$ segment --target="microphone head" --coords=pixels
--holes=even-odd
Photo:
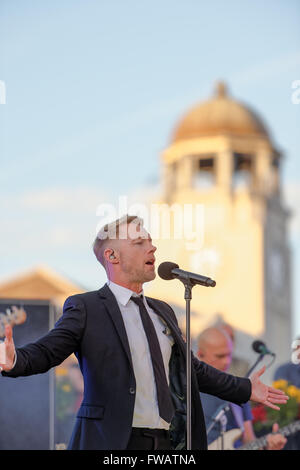
[[[252,343],[252,348],[255,352],[260,353],[262,353],[266,348],[266,347],[265,343],[259,340],[257,340]]]
[[[178,264],[171,262],[164,262],[160,264],[157,271],[159,276],[163,279],[166,280],[170,280],[174,279],[174,275],[172,274],[172,270],[176,268],[179,268]]]

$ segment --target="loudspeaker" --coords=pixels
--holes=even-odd
[[[13,378],[0,376],[0,421],[1,425],[0,440],[0,450],[46,450],[54,448],[55,395],[55,388],[54,369],[46,373],[23,377]],[[15,346],[20,347],[35,341],[46,334],[54,325],[56,314],[55,307],[49,302],[45,301],[0,299],[0,313],[9,316],[13,306],[22,307],[26,313],[26,319],[24,323],[14,326],[13,331]]]

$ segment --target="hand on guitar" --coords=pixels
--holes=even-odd
[[[5,341],[0,344],[0,371],[9,371],[13,368],[15,356],[15,349],[12,332],[12,326],[8,324],[6,325],[5,326]]]
[[[272,430],[272,434],[269,434],[266,439],[267,439],[267,450],[281,450],[285,445],[287,441],[287,440],[283,435],[278,432],[279,430],[279,426],[276,422],[275,424],[274,422]]]
[[[285,404],[289,398],[283,391],[266,385],[260,381],[260,377],[265,371],[265,365],[258,372],[254,373],[250,376],[252,387],[252,391],[251,395],[250,400],[260,403],[271,408],[275,410],[281,410],[276,404]]]

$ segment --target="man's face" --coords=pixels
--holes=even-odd
[[[213,345],[208,345],[204,348],[202,352],[201,359],[208,364],[224,372],[228,370],[231,364],[232,358],[232,345],[231,341],[224,340],[218,344]]]
[[[136,224],[125,225],[125,224],[120,227],[119,233],[118,248],[120,256],[120,262],[119,267],[121,272],[125,274],[128,281],[135,283],[142,283],[152,281],[155,277],[155,259],[154,252],[156,251],[156,247],[152,244],[152,240],[148,232],[142,227]]]

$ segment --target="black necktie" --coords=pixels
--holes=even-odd
[[[155,329],[152,321],[143,302],[143,298],[132,296],[131,300],[137,304],[139,308],[141,318],[149,346],[157,391],[157,397],[160,417],[169,423],[170,423],[174,414],[174,408],[172,402],[171,396],[166,377],[161,350]]]

